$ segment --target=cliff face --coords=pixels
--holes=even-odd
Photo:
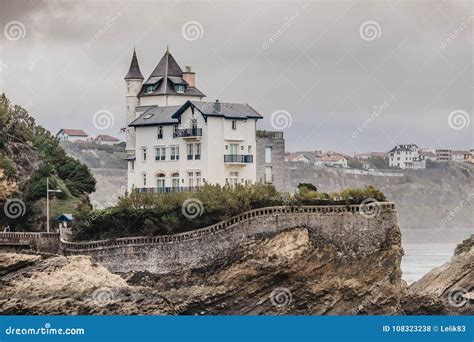
[[[443,313],[453,314],[453,313],[470,315],[474,314],[474,234],[457,247],[455,254],[449,262],[431,271],[409,287],[406,300],[404,300],[405,311],[416,314],[424,314],[429,313],[434,307],[438,307]],[[422,301],[427,302],[431,302],[431,306],[418,307],[409,302],[411,301],[414,303]]]
[[[400,234],[392,231],[377,251],[352,258],[344,257],[329,241],[315,244],[307,228],[292,228],[273,236],[252,239],[235,248],[229,257],[218,259],[208,266],[159,275],[146,272],[137,272],[119,275],[114,275],[87,257],[82,256],[56,257],[43,257],[20,254],[0,254],[0,277],[2,288],[0,295],[0,314],[260,314],[315,314],[319,315],[352,314],[394,314],[400,312],[400,300],[403,293],[400,266],[402,251],[400,244]]]
[[[223,260],[203,269],[185,271],[177,274],[159,276],[143,273],[139,273],[127,276],[129,284],[145,285],[158,290],[174,304],[175,311],[182,314],[249,314],[253,315],[272,314],[348,315],[353,314],[393,314],[399,311],[399,305],[402,289],[401,274],[399,265],[402,252],[396,235],[385,248],[367,257],[346,262],[329,243],[316,247],[311,241],[307,229],[297,228],[283,232],[273,238],[247,242],[230,260]]]
[[[0,152],[0,156],[5,155],[10,157],[15,169],[15,179],[7,179],[5,170],[0,167],[0,201],[5,200],[24,187],[31,175],[42,165],[43,161],[38,152],[28,144],[17,142],[11,142],[5,145],[5,151]]]

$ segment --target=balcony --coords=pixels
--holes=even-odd
[[[159,194],[163,193],[182,192],[195,192],[200,188],[196,186],[193,187],[172,187],[142,188],[135,188],[134,187],[133,192],[146,193],[155,193]]]
[[[192,128],[188,129],[179,129],[174,133],[173,137],[181,137],[186,138],[201,137],[202,135],[202,129],[200,128]]]
[[[236,155],[230,154],[232,155],[224,155],[224,163],[244,164],[253,163],[253,155]]]

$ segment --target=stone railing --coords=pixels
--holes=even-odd
[[[59,246],[59,233],[33,232],[0,232],[0,246],[4,246],[14,248],[22,248],[26,247],[30,248],[39,252],[52,253],[57,253]]]
[[[60,239],[60,246],[61,250],[75,254],[79,254],[82,252],[118,247],[160,244],[173,244],[195,239],[225,231],[245,221],[256,218],[289,214],[315,214],[344,213],[359,213],[361,205],[329,205],[327,206],[300,206],[296,207],[282,206],[267,207],[251,210],[210,226],[192,231],[170,235],[166,235],[150,237],[135,237],[121,238],[110,240],[104,240],[89,242],[71,242]],[[395,211],[395,204],[391,202],[381,202],[376,204],[381,212],[388,212]]]

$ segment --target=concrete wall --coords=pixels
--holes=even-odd
[[[279,133],[284,134],[281,132],[270,132],[258,131],[256,141],[257,146],[256,157],[256,172],[257,182],[265,183],[265,168],[270,165],[272,168],[273,179],[272,184],[274,184],[277,189],[282,191],[286,189],[286,173],[287,171],[285,165],[285,141],[283,137],[280,138],[273,133]],[[272,149],[271,163],[266,163],[265,156],[265,149],[270,146]]]
[[[157,273],[168,273],[183,269],[203,267],[210,265],[218,259],[227,257],[233,253],[244,243],[250,239],[273,236],[284,230],[297,227],[305,227],[309,230],[311,239],[318,246],[332,245],[348,261],[374,253],[391,244],[392,237],[399,236],[399,229],[396,222],[396,211],[393,203],[382,203],[380,207],[380,212],[374,217],[367,218],[359,213],[359,206],[283,207],[272,207],[253,210],[212,226],[191,232],[168,236],[128,238],[87,243],[61,242],[62,252],[67,255],[82,254],[89,255],[109,269],[115,272],[146,271]]]

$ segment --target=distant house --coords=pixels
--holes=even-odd
[[[388,159],[388,153],[386,152],[370,152],[371,157],[377,158]]]
[[[333,154],[335,155],[324,155],[321,159],[321,163],[325,165],[332,166],[334,166],[346,168],[348,167],[348,161],[346,157],[341,155],[337,155]]]
[[[314,165],[315,165],[319,162],[321,158],[317,155],[317,153],[309,151],[297,151],[299,152],[290,153],[287,157],[287,162],[300,163]]]
[[[419,154],[421,160],[425,160],[436,161],[436,154],[430,151],[421,150],[420,149]]]
[[[116,144],[120,142],[120,140],[116,138],[109,135],[98,135],[94,142],[96,142],[100,144],[108,145],[112,145]]]
[[[419,147],[415,144],[399,144],[389,151],[389,166],[394,167],[398,167],[402,169],[426,169],[426,161],[420,158],[419,151]]]
[[[358,154],[354,153],[354,159],[361,160],[366,160],[370,158],[371,157],[370,153],[360,153]]]
[[[370,158],[381,158],[386,159],[388,156],[389,155],[385,152],[368,152],[366,153],[360,153],[358,154],[354,153],[354,159],[361,160],[367,160]]]
[[[436,160],[442,162],[452,161],[452,150],[448,149],[436,149]]]
[[[89,137],[89,135],[82,130],[80,129],[61,129],[56,135],[57,138],[61,141],[67,141],[71,142],[78,141],[87,141]]]
[[[452,161],[458,162],[462,162],[466,161],[470,159],[471,154],[469,151],[465,151],[455,150],[457,151],[452,151]]]

